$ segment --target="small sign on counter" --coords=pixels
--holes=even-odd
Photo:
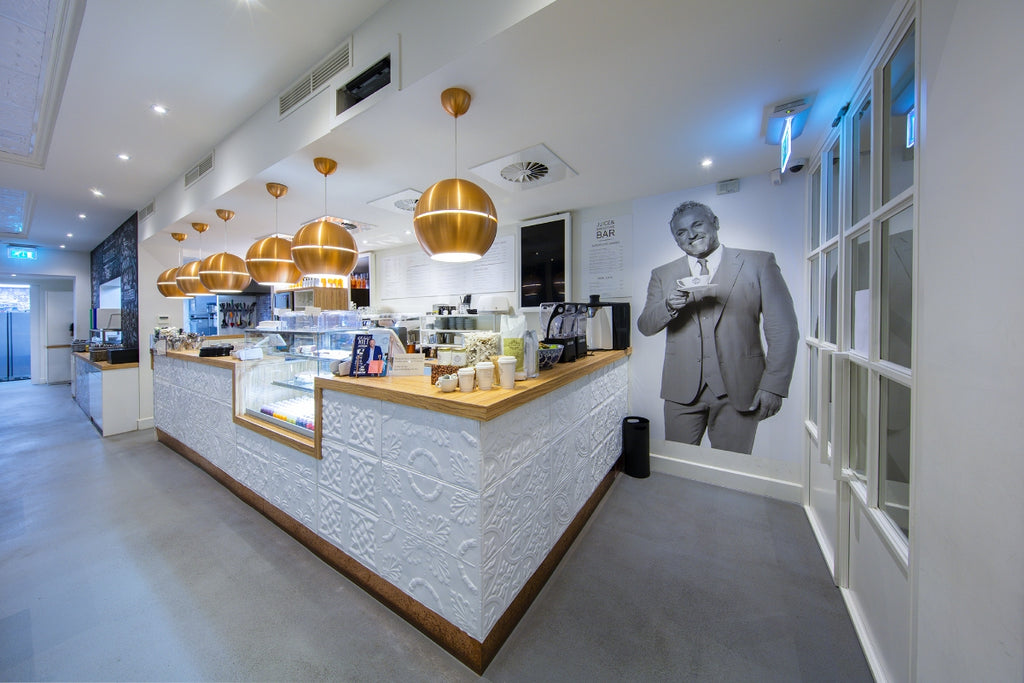
[[[419,376],[424,374],[425,364],[425,355],[422,353],[413,353],[411,354],[402,354],[394,356],[392,367],[392,374],[395,376]]]

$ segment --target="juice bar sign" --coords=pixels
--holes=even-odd
[[[30,247],[24,247],[8,246],[7,251],[7,258],[14,260],[22,260],[33,261],[38,260],[38,253],[36,248]]]

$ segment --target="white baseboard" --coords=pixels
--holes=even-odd
[[[137,420],[137,430],[143,430],[155,427],[153,417],[148,417]]]
[[[669,456],[651,453],[651,469],[658,472],[780,500],[802,505],[803,499],[803,489],[799,483],[787,480],[680,457],[676,455]]]
[[[879,650],[871,637],[871,631],[856,599],[853,593],[848,588],[839,588],[864,654],[873,677],[877,683],[886,683],[893,680],[884,666],[884,661]]]

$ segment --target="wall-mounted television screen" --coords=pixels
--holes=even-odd
[[[566,213],[534,220],[522,224],[520,228],[520,309],[538,309],[541,304],[547,302],[566,302],[571,296],[571,214]]]

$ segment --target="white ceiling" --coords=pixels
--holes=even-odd
[[[559,0],[384,100],[305,149],[300,150],[161,231],[184,230],[192,220],[215,223],[214,208],[235,210],[233,251],[244,252],[251,238],[274,229],[274,205],[263,184],[275,180],[291,187],[278,205],[281,229],[290,231],[323,212],[323,180],[308,161],[315,155],[338,159],[339,171],[328,179],[328,212],[375,226],[365,234],[369,249],[399,242],[412,243],[410,217],[368,205],[371,201],[406,188],[421,190],[453,172],[453,125],[437,100],[442,89],[457,84],[473,93],[472,107],[458,122],[459,175],[479,182],[494,199],[502,225],[540,215],[598,205],[767,172],[778,165],[778,148],[764,144],[761,130],[764,106],[807,94],[815,97],[805,134],[794,143],[794,156],[808,156],[856,85],[853,80],[891,6],[888,0]],[[44,171],[0,162],[0,186],[34,192],[36,207],[25,243],[87,251],[183,175],[186,170],[334,48],[383,5],[385,0],[186,0],[88,0]],[[473,178],[467,169],[542,142],[579,174],[537,189],[514,193]],[[160,119],[148,109],[156,102],[167,104],[171,113]],[[105,191],[103,199],[91,197],[91,186]],[[700,167],[705,156],[715,160],[710,170]],[[122,151],[133,156],[128,163],[115,158]],[[215,224],[209,234],[221,244]]]

